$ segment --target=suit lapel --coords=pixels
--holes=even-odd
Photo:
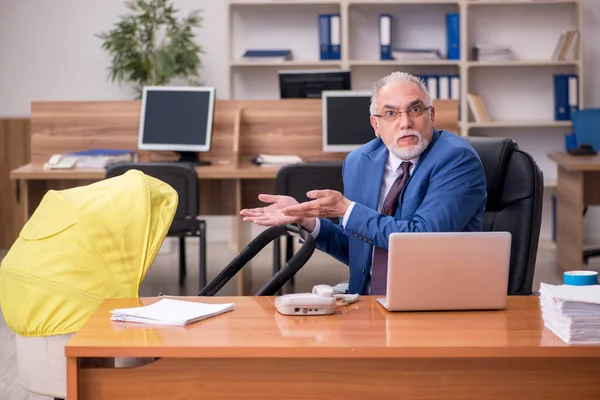
[[[383,142],[382,145],[370,153],[362,154],[361,177],[363,191],[362,196],[362,203],[368,207],[376,210],[378,204],[383,175],[383,171],[386,162],[388,151]]]

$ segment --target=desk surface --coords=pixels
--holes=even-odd
[[[565,152],[560,152],[558,153],[551,153],[547,156],[553,160],[561,167],[567,170],[576,171],[600,171],[600,155],[590,156],[574,156],[569,154]]]
[[[275,179],[280,168],[276,166],[263,167],[254,165],[249,163],[241,163],[237,167],[231,164],[215,164],[197,167],[196,168],[199,179]],[[83,169],[45,170],[42,164],[29,163],[11,171],[10,175],[10,179],[52,180],[99,180],[104,178],[105,174],[105,169]]]
[[[391,313],[384,310],[374,297],[364,296],[355,304],[339,307],[335,315],[298,317],[281,315],[275,310],[272,297],[189,297],[184,299],[212,303],[234,302],[236,310],[184,327],[151,327],[147,325],[109,321],[110,309],[138,306],[155,302],[157,298],[106,300],[66,345],[67,357],[109,357],[240,358],[262,357],[287,358],[411,358],[554,357],[600,357],[600,346],[569,346],[543,327],[538,297],[509,297],[507,310],[500,311],[424,312]]]

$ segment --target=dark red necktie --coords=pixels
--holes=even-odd
[[[388,251],[375,246],[373,257],[372,268],[372,273],[370,285],[370,295],[386,295]],[[394,182],[383,204],[381,213],[392,216],[398,205],[399,196],[409,176],[409,169],[412,163],[407,161],[403,161],[400,166],[402,172]]]

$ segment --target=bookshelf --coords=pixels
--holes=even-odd
[[[352,90],[369,90],[375,80],[398,69],[418,75],[460,75],[460,109],[459,134],[463,136],[501,136],[514,138],[523,149],[531,153],[544,171],[548,183],[556,180],[555,164],[546,157],[547,152],[564,150],[564,135],[572,130],[570,121],[557,121],[554,117],[554,73],[578,74],[579,80],[578,107],[583,108],[584,89],[582,12],[579,0],[229,0],[228,74],[228,95],[230,99],[275,99],[279,97],[277,71],[288,69],[349,69],[352,75]],[[460,13],[460,60],[379,60],[379,14],[393,14],[392,47],[437,48],[446,56],[446,36],[445,15],[452,12]],[[325,13],[339,13],[341,21],[341,60],[319,61],[317,15]],[[241,60],[242,53],[249,48],[290,48],[295,56],[292,61],[255,63]],[[476,44],[509,45],[516,59],[507,61],[475,61],[471,49]],[[575,59],[553,61],[553,55],[561,34],[569,30],[579,30],[578,53]],[[477,122],[466,99],[468,93],[479,93],[491,118],[490,122]]]

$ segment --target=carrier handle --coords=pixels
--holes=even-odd
[[[302,246],[294,256],[257,292],[256,296],[271,296],[278,292],[285,284],[291,278],[303,267],[313,254],[315,247],[315,240],[309,232],[295,224],[288,224],[269,227],[261,233],[244,248],[236,258],[226,267],[207,285],[198,293],[198,296],[213,296],[230,280],[257,254],[269,243],[283,235],[286,235],[302,239]]]

